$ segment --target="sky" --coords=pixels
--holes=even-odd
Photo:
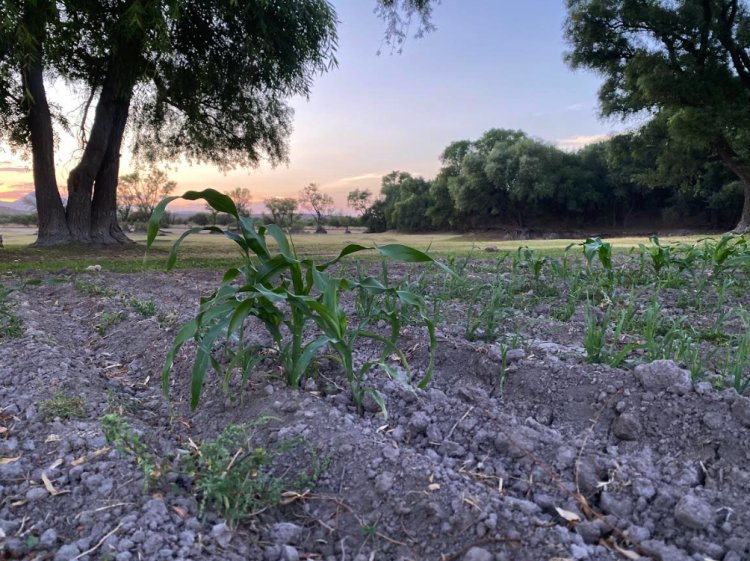
[[[207,165],[170,164],[169,175],[178,183],[177,194],[190,189],[247,187],[252,191],[255,210],[261,210],[263,198],[295,195],[312,181],[334,197],[338,211],[346,212],[346,193],[358,187],[378,193],[382,176],[396,169],[431,178],[440,170],[439,155],[448,144],[456,140],[475,139],[490,128],[521,129],[533,137],[572,150],[624,129],[620,122],[598,118],[596,93],[601,80],[594,74],[570,69],[564,62],[565,43],[562,32],[565,14],[563,0],[525,0],[521,2],[494,0],[443,0],[434,10],[435,31],[421,38],[409,38],[400,54],[392,54],[383,44],[384,23],[374,14],[374,0],[333,0],[339,19],[338,67],[316,78],[310,99],[294,98],[290,102],[295,111],[294,129],[289,142],[289,162],[274,168],[264,164],[256,169],[239,169],[225,173]],[[33,189],[29,163],[0,146],[0,203],[16,200]],[[58,181],[62,185],[75,163],[75,140],[63,137],[56,156]],[[48,96],[74,113],[80,105],[83,92],[73,92],[60,85],[52,85]],[[124,155],[121,173],[131,172],[129,155]]]

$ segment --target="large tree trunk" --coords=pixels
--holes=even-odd
[[[54,141],[51,117],[44,87],[42,73],[43,66],[40,57],[22,71],[24,87],[31,96],[28,106],[28,115],[30,138],[32,149],[34,185],[38,218],[38,233],[35,246],[47,246],[68,243],[71,239],[65,216],[65,212],[56,181],[54,158]]]
[[[92,243],[91,231],[92,215],[92,197],[94,182],[104,160],[111,137],[115,112],[115,87],[113,74],[110,70],[102,88],[89,138],[80,161],[76,167],[70,172],[67,183],[68,187],[67,222],[74,240],[84,243]]]
[[[722,139],[717,144],[717,149],[720,157],[724,164],[739,178],[744,190],[744,200],[742,213],[739,222],[733,231],[736,233],[745,233],[750,231],[750,164],[742,159],[730,145],[726,140]]]
[[[43,80],[43,60],[44,28],[39,29],[38,23],[31,14],[27,13],[25,17],[30,28],[35,28],[38,35],[36,45],[29,64],[21,69],[22,80],[25,93],[30,139],[32,150],[34,185],[38,218],[38,233],[35,245],[46,246],[67,243],[71,238],[65,218],[65,212],[57,184],[54,163],[54,141],[52,121]]]
[[[116,100],[113,123],[106,151],[100,168],[95,178],[92,211],[91,238],[93,242],[107,245],[133,243],[125,234],[119,226],[117,214],[117,189],[120,161],[120,152],[129,112],[130,98]]]

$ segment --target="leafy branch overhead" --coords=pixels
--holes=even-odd
[[[257,166],[265,158],[275,165],[287,159],[292,116],[288,98],[310,95],[314,77],[337,66],[337,15],[328,0],[286,0],[207,3],[201,0],[177,0],[98,2],[79,0],[0,0],[0,139],[20,148],[29,148],[33,156],[35,194],[39,209],[38,246],[71,242],[114,244],[129,242],[117,223],[116,205],[120,159],[127,130],[133,153],[152,161],[175,160],[210,163],[224,168]],[[416,15],[427,28],[432,3],[424,0],[375,0],[376,10],[386,22],[386,38],[402,43],[408,22]],[[63,204],[55,175],[55,126],[77,129],[81,147],[79,160],[67,177],[68,200]],[[70,124],[63,113],[47,99],[46,80],[61,79],[88,96],[78,123]]]
[[[568,17],[564,30],[572,48],[566,58],[573,67],[594,69],[605,79],[599,91],[600,106],[604,115],[653,117],[668,132],[671,147],[660,156],[662,167],[678,162],[676,167],[688,170],[713,156],[721,160],[743,185],[745,194],[744,208],[736,230],[750,230],[750,57],[750,35],[746,32],[750,21],[750,9],[746,3],[735,0],[697,0],[633,2],[616,0],[568,0]]]

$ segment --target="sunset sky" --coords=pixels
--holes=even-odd
[[[603,121],[597,116],[596,91],[600,81],[595,75],[570,70],[562,59],[566,48],[562,33],[565,12],[562,0],[526,0],[522,2],[500,2],[496,0],[445,0],[435,8],[434,19],[437,30],[421,39],[409,39],[401,54],[377,53],[382,45],[384,24],[373,14],[373,0],[333,0],[339,19],[339,67],[316,79],[311,98],[291,100],[295,109],[294,130],[290,140],[290,162],[275,169],[265,166],[252,170],[235,170],[225,174],[209,166],[171,165],[170,175],[178,184],[178,193],[188,189],[248,187],[258,203],[269,196],[294,196],[307,184],[314,181],[335,198],[338,210],[346,211],[346,193],[355,188],[368,188],[377,193],[382,176],[396,169],[431,178],[439,168],[438,156],[451,141],[476,138],[489,128],[520,128],[535,137],[571,150],[626,127],[617,121]],[[0,151],[0,202],[14,201],[33,189],[29,163],[3,147]],[[59,184],[63,184],[75,161],[75,140],[63,137],[57,155]],[[75,115],[83,94],[54,85],[48,95]],[[122,173],[132,171],[126,153]]]

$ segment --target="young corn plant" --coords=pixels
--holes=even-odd
[[[661,244],[657,235],[652,235],[649,239],[653,245],[647,247],[645,244],[639,244],[641,255],[647,255],[650,257],[652,267],[656,276],[661,277],[662,271],[671,265],[671,260],[670,247]]]
[[[588,238],[581,244],[587,264],[587,273],[593,276],[593,270],[592,265],[595,258],[597,257],[605,273],[604,286],[611,288],[614,284],[614,275],[612,246],[611,243],[603,241],[598,237],[593,238]]]
[[[346,256],[366,251],[374,251],[385,259],[416,263],[434,263],[453,276],[453,271],[423,252],[398,244],[370,247],[354,244],[346,245],[334,259],[321,263],[299,256],[287,235],[276,225],[256,225],[250,217],[242,216],[231,198],[211,188],[199,192],[191,191],[179,197],[167,197],[158,204],[149,223],[147,246],[151,247],[158,232],[159,222],[168,204],[178,198],[191,201],[202,200],[216,211],[229,214],[239,227],[239,232],[212,226],[187,229],[173,245],[167,263],[168,270],[174,267],[180,245],[191,234],[207,231],[223,234],[238,245],[242,263],[227,270],[216,291],[201,299],[197,316],[180,329],[167,355],[162,373],[163,391],[168,394],[171,372],[175,358],[181,347],[190,340],[195,341],[196,351],[191,378],[191,407],[197,407],[207,372],[212,368],[226,379],[237,369],[245,380],[260,359],[257,346],[246,345],[244,334],[247,320],[252,316],[261,322],[272,340],[287,381],[294,388],[299,387],[319,353],[325,348],[333,350],[345,373],[357,407],[361,410],[365,395],[369,393],[385,412],[383,399],[378,392],[363,385],[364,377],[377,365],[392,373],[385,358],[396,354],[408,372],[408,363],[397,345],[398,331],[387,337],[370,330],[364,321],[352,323],[340,304],[342,292],[364,291],[373,296],[383,296],[415,310],[429,333],[430,362],[422,378],[415,383],[419,387],[425,387],[431,379],[436,340],[434,325],[426,313],[422,298],[408,291],[388,286],[369,276],[356,280],[334,276],[328,271]],[[374,340],[382,345],[381,357],[355,368],[353,353],[355,345],[359,338]],[[229,366],[224,369],[213,354],[214,345],[222,339],[238,342],[236,350],[231,350]],[[308,328],[314,325],[318,330],[317,337],[309,338]]]

